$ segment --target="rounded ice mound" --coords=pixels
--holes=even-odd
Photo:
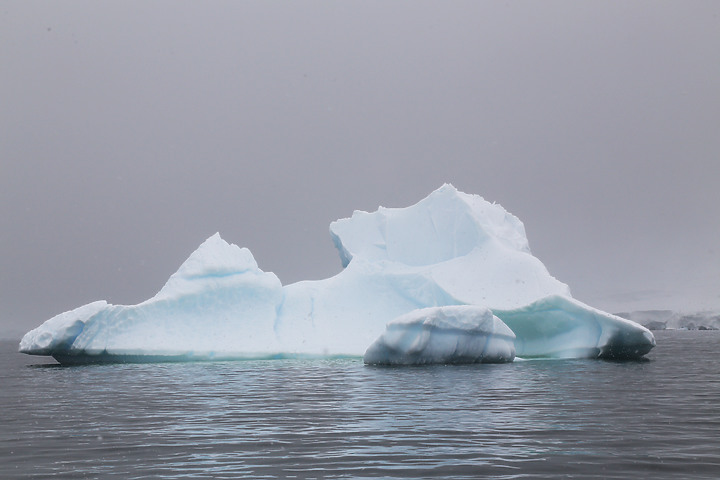
[[[82,331],[87,320],[108,307],[107,301],[97,301],[57,315],[24,335],[19,345],[19,352],[37,355],[50,355],[56,351],[63,351],[69,349],[77,337]]]
[[[425,308],[412,311],[397,318],[388,323],[386,330],[366,351],[363,359],[366,364],[385,365],[441,364],[496,363],[513,362],[515,355],[514,340],[516,335],[498,318],[488,308],[469,305],[449,306]]]

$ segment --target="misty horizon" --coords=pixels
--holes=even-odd
[[[0,328],[14,337],[61,312],[98,299],[130,305],[151,297],[200,243],[214,233],[252,252],[262,270],[275,272],[283,283],[330,277],[342,266],[328,234],[329,223],[357,211],[412,205],[446,182],[500,204],[524,222],[533,254],[581,300],[608,311],[659,308],[694,310],[720,309],[720,161],[720,58],[720,5],[714,2],[552,3],[535,4],[407,2],[208,3],[72,2],[0,2],[0,84],[6,97],[0,116],[0,247]]]

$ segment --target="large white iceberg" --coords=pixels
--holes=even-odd
[[[385,331],[388,322],[421,308],[466,305],[487,308],[515,334],[514,347],[519,357],[595,357],[634,358],[646,354],[655,344],[652,334],[642,326],[584,305],[570,296],[569,288],[550,275],[544,265],[531,254],[522,222],[500,206],[446,184],[415,205],[405,208],[381,208],[372,213],[359,211],[330,225],[330,234],[340,254],[344,269],[332,278],[316,281],[305,281],[283,286],[275,275],[259,269],[250,251],[224,241],[218,234],[209,238],[188,258],[155,297],[134,306],[115,306],[100,301],[57,316],[26,334],[19,345],[21,353],[51,355],[63,363],[102,361],[142,361],[303,356],[361,356]],[[451,353],[433,356],[433,361],[454,363],[461,361]]]

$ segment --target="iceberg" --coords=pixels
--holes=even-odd
[[[592,308],[572,298],[568,286],[554,278],[531,252],[522,222],[503,208],[476,195],[465,194],[447,183],[416,204],[405,208],[380,208],[374,212],[355,211],[351,217],[331,222],[330,233],[344,268],[336,275],[323,280],[303,281],[283,286],[275,274],[261,270],[249,250],[227,242],[216,233],[204,242],[179,268],[156,295],[140,304],[127,306],[95,302],[52,318],[22,337],[19,351],[35,355],[51,355],[61,363],[161,361],[366,355],[372,363],[455,363],[469,359],[484,361],[504,361],[514,356],[533,358],[638,358],[655,346],[653,335],[641,325]],[[504,346],[485,349],[482,342]]]
[[[651,330],[679,329],[680,330],[720,330],[720,311],[715,310],[687,312],[668,310],[637,310],[628,312],[616,313],[617,316],[631,320],[642,325]]]

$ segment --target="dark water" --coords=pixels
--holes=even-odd
[[[15,353],[16,343],[0,343],[0,479],[55,478],[481,478],[720,478],[720,376],[717,359],[720,332],[658,332],[658,345],[645,362],[617,363],[598,361],[537,361],[498,365],[379,368],[363,366],[360,360],[288,360],[212,363],[64,367],[40,365],[43,359]]]

